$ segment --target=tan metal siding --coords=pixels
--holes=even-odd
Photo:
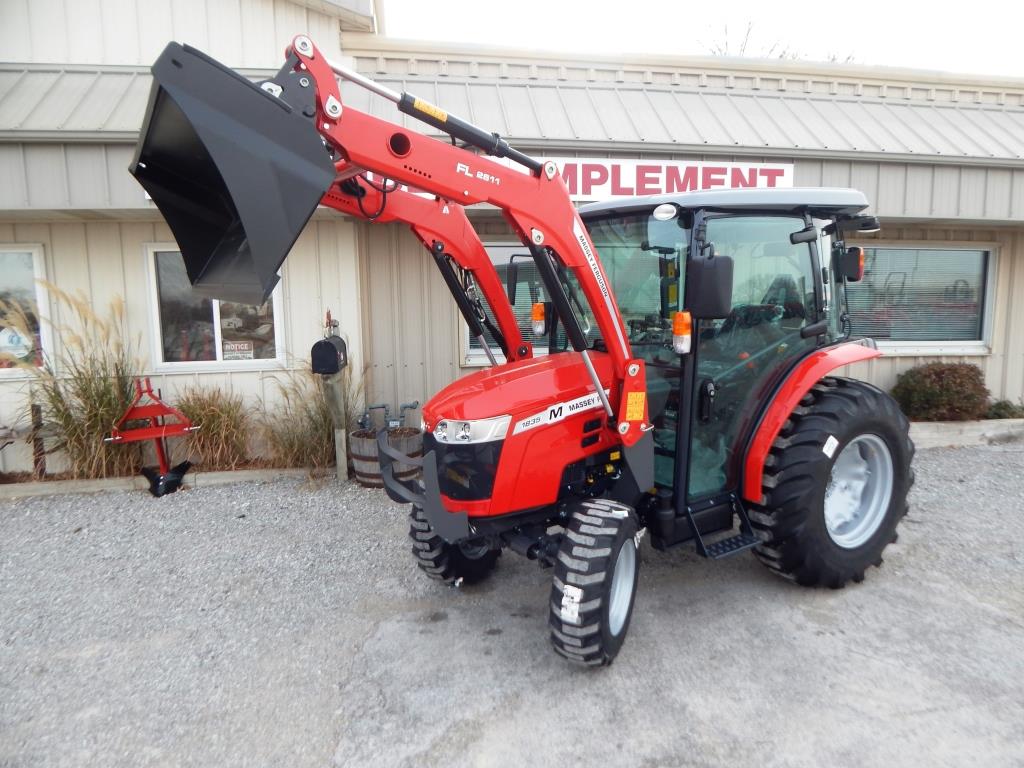
[[[6,61],[90,64],[151,64],[170,39],[192,45],[235,67],[279,67],[281,52],[295,35],[306,32],[329,57],[341,57],[339,19],[284,0],[241,0],[235,3],[224,0],[0,0],[0,48]]]
[[[842,187],[848,187],[851,185],[852,163],[848,161],[823,161],[821,168],[821,186]]]
[[[1020,221],[1024,221],[1024,171],[1015,169],[1012,173],[1012,179],[1010,193],[1010,218]]]
[[[0,177],[5,180],[0,186],[0,215],[7,219],[22,219],[26,216],[54,218],[47,212],[74,211],[76,217],[89,216],[88,211],[103,211],[102,216],[111,217],[111,210],[135,210],[151,216],[156,214],[155,205],[146,199],[143,190],[127,171],[135,148],[127,144],[0,144]]]
[[[124,298],[128,329],[138,336],[139,354],[156,385],[172,396],[191,384],[219,385],[245,396],[254,408],[260,400],[272,407],[279,396],[275,380],[288,368],[305,368],[311,344],[320,338],[324,310],[330,308],[348,339],[353,370],[360,371],[363,365],[361,318],[363,314],[359,294],[356,224],[338,217],[311,222],[298,240],[282,271],[283,322],[286,359],[284,370],[154,373],[150,358],[153,336],[150,285],[146,262],[146,244],[173,243],[173,237],[164,222],[126,222],[94,221],[82,222],[0,222],[0,244],[42,243],[47,280],[70,294],[82,294],[99,314],[105,315],[110,301],[117,296]],[[29,379],[0,378],[0,425],[26,420],[26,396]],[[30,449],[20,442],[0,451],[0,471],[31,470]],[[46,315],[57,329],[74,325],[74,317],[52,298]],[[58,349],[61,341],[59,332],[54,342]]]
[[[1007,169],[989,169],[986,174],[985,185],[985,218],[1002,219],[1011,217],[1012,179],[1013,172]]]
[[[986,170],[981,168],[965,168],[961,169],[959,204],[959,218],[978,219],[985,217],[985,180]]]
[[[929,166],[909,165],[907,169],[905,202],[904,211],[906,215],[926,217],[931,215],[932,205],[932,191],[934,180],[933,168]]]
[[[366,246],[361,252],[360,269],[364,293],[364,314],[363,321],[367,366],[366,379],[368,401],[389,403],[392,407],[414,400],[424,401],[459,376],[459,343],[457,310],[429,254],[406,228],[398,225],[362,225]]]

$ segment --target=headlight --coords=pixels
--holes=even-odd
[[[507,415],[487,419],[471,420],[457,420],[443,419],[439,421],[433,431],[433,435],[438,442],[445,443],[481,443],[505,439],[511,418]]]

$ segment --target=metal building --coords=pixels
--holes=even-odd
[[[150,85],[148,66],[170,38],[190,43],[253,75],[274,69],[293,34],[307,32],[326,53],[397,89],[412,91],[508,138],[516,148],[558,159],[577,198],[733,185],[852,186],[866,192],[884,228],[861,243],[869,248],[869,275],[854,297],[856,329],[876,337],[886,355],[856,374],[888,388],[901,370],[932,360],[967,361],[981,365],[994,398],[1024,399],[1024,339],[1013,331],[1015,306],[1024,303],[1024,81],[789,61],[709,58],[568,58],[504,50],[394,41],[376,33],[372,0],[125,0],[98,0],[98,15],[73,0],[0,2],[0,226],[0,297],[19,300],[44,319],[36,340],[13,340],[0,329],[0,348],[25,356],[57,352],[68,323],[45,285],[83,294],[99,313],[114,296],[124,297],[130,332],[138,334],[146,368],[167,392],[195,382],[216,383],[267,402],[276,398],[275,374],[300,365],[319,334],[324,310],[330,309],[349,338],[354,369],[364,371],[368,398],[394,404],[424,398],[485,359],[474,347],[430,259],[410,234],[399,226],[353,223],[329,211],[318,212],[286,261],[280,288],[269,305],[260,309],[216,304],[183,311],[175,244],[157,211],[127,172]],[[24,418],[26,377],[11,368],[0,372],[0,425]],[[515,250],[505,225],[492,209],[471,213],[497,264]],[[402,122],[391,105],[350,87],[342,90],[347,103]],[[29,468],[28,447],[12,446],[0,454],[0,471]],[[410,129],[431,130],[405,118]]]

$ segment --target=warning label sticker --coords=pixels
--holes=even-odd
[[[646,393],[641,391],[627,393],[626,416],[626,421],[634,422],[643,420],[645,407]]]

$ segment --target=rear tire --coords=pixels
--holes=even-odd
[[[763,542],[754,553],[771,571],[803,585],[840,588],[850,581],[861,582],[868,567],[881,565],[883,548],[896,539],[896,526],[907,510],[907,495],[914,480],[911,464],[915,449],[908,435],[909,423],[892,397],[865,382],[831,377],[819,382],[804,398],[779,433],[766,462],[764,480],[765,504],[750,507],[751,523]]]
[[[620,649],[627,633],[635,597],[639,568],[638,537],[638,519],[633,509],[620,503],[604,499],[592,499],[580,503],[570,517],[554,567],[550,611],[551,641],[557,653],[575,663],[587,666],[610,665]]]
[[[470,542],[450,544],[435,533],[420,507],[414,505],[410,513],[410,528],[409,535],[413,542],[412,552],[418,566],[429,578],[450,585],[457,583],[473,584],[483,580],[493,572],[501,549],[491,549],[481,542]]]

